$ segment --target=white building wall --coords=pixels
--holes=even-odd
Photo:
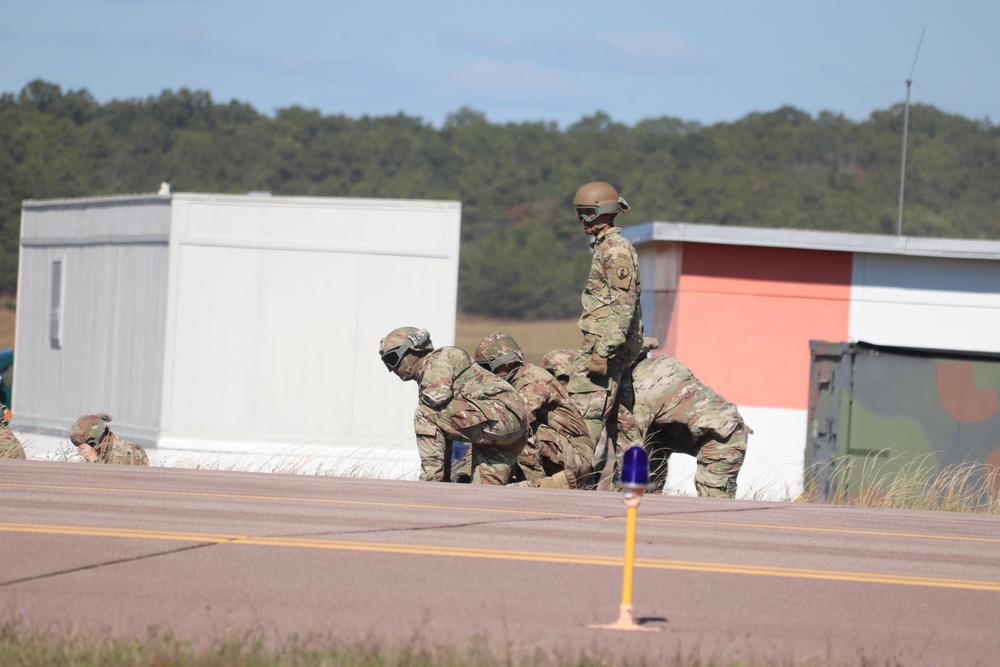
[[[392,328],[407,325],[428,327],[438,345],[454,343],[460,226],[459,203],[379,200],[335,200],[179,195],[175,197],[175,229],[167,353],[162,447],[179,451],[223,453],[250,448],[264,456],[294,448],[325,458],[331,445],[340,452],[363,449],[364,457],[379,459],[392,449],[416,471],[417,458],[412,423],[416,391],[387,372],[377,356],[378,341]]]
[[[754,432],[749,438],[745,460],[738,476],[737,498],[779,501],[796,499],[803,491],[804,446],[808,417],[805,410],[739,406],[740,413]],[[674,454],[670,456],[667,483],[664,493],[694,496],[696,492],[694,481],[696,462],[694,457],[683,454]]]
[[[63,200],[25,203],[22,210],[21,251],[19,266],[14,405],[15,425],[24,430],[55,429],[63,432],[82,414],[105,411],[113,416],[116,429],[137,438],[153,436],[159,427],[168,253],[169,208],[166,201],[147,197],[143,203],[124,197],[95,200]],[[49,339],[53,288],[52,261],[62,260],[61,308],[59,314],[61,334],[57,345]]]
[[[892,346],[1000,352],[1000,261],[985,260],[867,254],[857,253],[854,257],[849,336],[851,340]]]

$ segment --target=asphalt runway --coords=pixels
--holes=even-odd
[[[62,635],[139,638],[161,633],[203,644],[261,634],[274,643],[298,637],[410,647],[479,646],[515,661],[526,654],[573,657],[586,650],[659,662],[679,656],[803,665],[861,664],[944,665],[1000,665],[1000,519],[992,516],[661,496],[645,497],[638,510],[634,612],[645,633],[590,628],[615,621],[621,599],[626,510],[614,493],[485,487],[335,477],[0,460],[0,621]]]

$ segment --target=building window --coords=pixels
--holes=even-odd
[[[62,340],[62,317],[64,293],[64,267],[65,257],[59,257],[52,260],[51,269],[51,297],[50,320],[50,343],[53,348],[60,348]]]

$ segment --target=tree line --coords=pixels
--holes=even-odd
[[[492,123],[482,112],[464,107],[449,115],[439,129],[421,118],[404,114],[355,118],[294,106],[267,115],[242,102],[215,103],[208,92],[183,89],[145,98],[97,103],[87,90],[63,90],[57,85],[36,79],[16,93],[0,94],[0,294],[16,290],[21,201],[31,199],[154,192],[161,181],[169,181],[174,191],[216,193],[268,191],[275,195],[436,199],[457,200],[463,203],[459,301],[461,311],[518,320],[574,317],[589,264],[587,240],[572,213],[572,195],[585,181],[604,180],[614,184],[633,207],[620,221],[625,226],[654,221],[892,234],[896,233],[903,126],[902,104],[874,112],[860,123],[829,111],[813,115],[791,107],[749,115],[735,122],[704,125],[668,116],[623,125],[600,111],[562,129],[553,122]],[[973,120],[925,105],[910,106],[904,222],[906,236],[1000,239],[1000,130],[989,119]]]

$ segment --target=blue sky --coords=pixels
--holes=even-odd
[[[237,99],[264,113],[295,105],[352,116],[406,113],[439,125],[452,112],[466,106],[485,113],[491,122],[554,120],[562,128],[599,110],[626,124],[666,115],[710,125],[790,105],[814,114],[826,109],[857,121],[905,99],[905,86],[925,27],[913,80],[912,100],[973,119],[1000,120],[1000,3],[995,0],[826,0],[549,2],[514,0],[491,3],[462,0],[386,1],[294,0],[266,3],[249,0],[0,0],[0,92],[16,93],[36,77],[73,90],[85,88],[99,101],[152,97],[167,89],[207,90],[217,103]]]

